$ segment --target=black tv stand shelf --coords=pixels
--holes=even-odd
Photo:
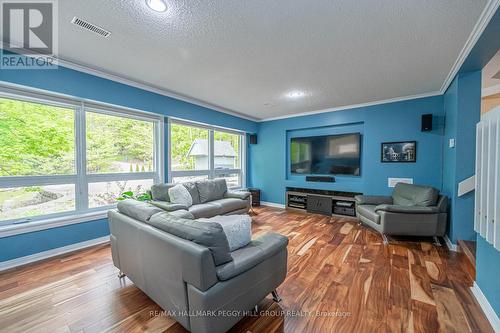
[[[290,187],[286,187],[286,208],[303,211],[307,211],[329,215],[345,217],[356,217],[355,208],[355,201],[354,197],[363,193],[342,191],[324,190]],[[330,202],[331,199],[331,207],[325,206],[325,202]],[[318,206],[321,201],[323,206]]]

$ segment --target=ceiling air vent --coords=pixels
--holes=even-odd
[[[75,17],[70,22],[85,29],[89,31],[99,35],[102,37],[107,38],[111,33],[111,32],[100,27],[96,25],[82,19]]]

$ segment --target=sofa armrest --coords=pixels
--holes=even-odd
[[[388,196],[377,196],[361,195],[357,195],[356,197],[355,195],[356,204],[361,205],[365,205],[363,204],[370,205],[393,204],[393,200],[392,197]]]
[[[389,212],[393,213],[412,214],[434,214],[439,213],[439,209],[435,206],[424,207],[418,206],[409,206],[393,205],[384,204],[376,206],[375,209],[376,212],[381,211]]]
[[[235,198],[239,199],[244,200],[250,197],[251,193],[246,191],[226,191],[224,195],[225,198]]]
[[[169,212],[171,212],[179,210],[188,210],[188,207],[185,206],[181,204],[176,204],[166,201],[151,201],[150,203],[155,206]]]
[[[250,269],[273,256],[281,251],[286,251],[288,243],[288,238],[282,235],[271,232],[263,235],[253,240],[246,246],[231,253],[233,261],[216,267],[216,272],[219,280],[223,281],[228,280]]]

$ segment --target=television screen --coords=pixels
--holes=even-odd
[[[306,137],[291,138],[291,150],[290,154],[291,162],[291,172],[295,174],[341,174],[358,176],[360,173],[360,133],[324,136]]]

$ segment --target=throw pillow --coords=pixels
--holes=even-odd
[[[216,216],[211,218],[207,218],[199,219],[196,221],[207,222],[214,222],[220,224],[227,238],[229,245],[229,249],[231,252],[246,246],[251,242],[252,235],[251,228],[251,217],[247,215],[230,215],[228,216]]]
[[[180,204],[186,207],[190,207],[193,203],[192,198],[188,190],[183,185],[179,184],[178,184],[168,190],[168,194],[170,198],[170,202],[176,204]]]

